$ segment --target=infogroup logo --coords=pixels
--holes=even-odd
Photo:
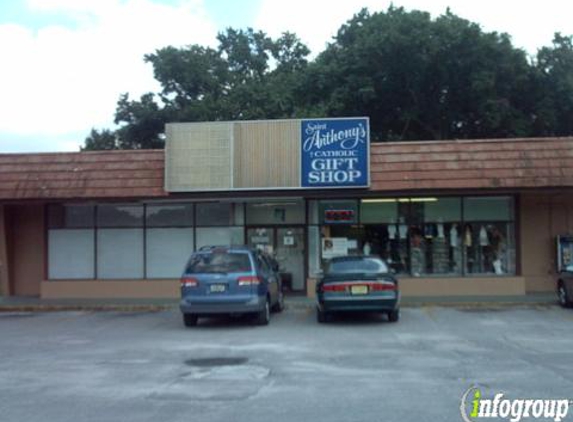
[[[552,420],[555,422],[560,422],[567,416],[571,403],[570,399],[506,399],[504,393],[498,392],[491,398],[484,398],[481,391],[478,387],[471,387],[463,394],[461,399],[460,410],[462,418],[465,422],[473,422],[486,419],[508,420],[512,422],[519,422],[525,419],[534,420]]]

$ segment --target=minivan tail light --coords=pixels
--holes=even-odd
[[[181,287],[197,287],[198,285],[199,284],[197,279],[190,277],[184,277],[180,279],[181,285]]]
[[[258,285],[259,285],[261,281],[260,281],[259,277],[253,276],[242,276],[237,279],[238,283],[239,286]]]

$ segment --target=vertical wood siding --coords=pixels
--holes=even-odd
[[[287,120],[289,121],[236,122],[234,128],[234,188],[294,188],[300,186],[300,120]]]

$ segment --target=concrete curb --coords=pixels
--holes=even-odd
[[[525,308],[550,308],[559,306],[556,298],[547,296],[543,297],[528,297],[516,299],[492,298],[418,298],[402,299],[401,308],[428,308],[443,307],[463,309],[490,310]],[[178,302],[156,303],[151,302],[147,303],[108,303],[103,302],[79,303],[42,303],[41,301],[24,303],[11,303],[7,301],[0,304],[0,313],[11,312],[66,312],[73,311],[96,312],[158,312],[178,309]],[[302,297],[291,299],[286,299],[286,309],[301,310],[315,309],[315,300]]]
[[[0,313],[19,312],[70,312],[74,311],[93,312],[157,312],[174,309],[178,306],[174,305],[109,305],[105,304],[99,305],[47,305],[39,304],[37,305],[0,305]]]

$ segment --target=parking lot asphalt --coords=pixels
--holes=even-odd
[[[403,309],[401,320],[393,325],[383,317],[368,315],[339,318],[327,325],[317,324],[312,309],[293,307],[273,316],[269,327],[252,326],[247,319],[201,320],[197,328],[183,328],[179,312],[173,310],[150,312],[54,312],[46,313],[4,312],[0,317],[0,421],[186,421],[228,422],[233,421],[460,421],[460,397],[471,386],[478,385],[484,394],[504,392],[507,397],[546,398],[573,398],[573,311],[553,306],[530,305],[522,307],[498,308],[419,307]],[[572,411],[565,420],[573,420]]]

